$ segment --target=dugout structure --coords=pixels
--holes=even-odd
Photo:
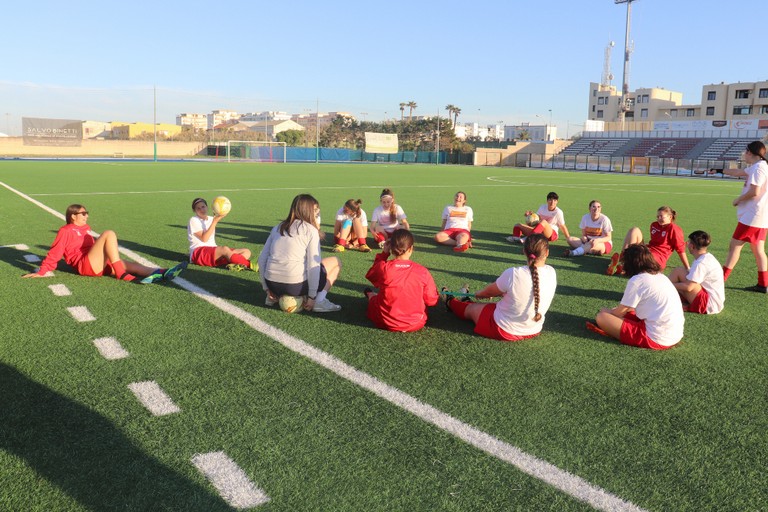
[[[245,141],[229,140],[227,143],[227,162],[263,162],[286,163],[287,159],[287,144],[283,142]]]

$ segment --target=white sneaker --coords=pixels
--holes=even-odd
[[[312,311],[320,313],[331,312],[335,312],[341,310],[341,306],[333,303],[326,298],[321,301],[316,301],[313,307]]]
[[[516,236],[509,236],[505,239],[509,242],[514,244],[515,243],[520,243],[521,239],[520,237]]]
[[[278,300],[272,299],[268,294],[265,300],[265,306],[270,307],[271,307],[275,306],[278,302]]]

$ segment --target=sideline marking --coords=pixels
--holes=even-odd
[[[196,467],[211,483],[218,491],[222,498],[231,506],[238,509],[245,509],[255,507],[267,503],[270,499],[263,490],[259,488],[250,480],[242,469],[229,457],[222,451],[194,455],[191,460]]]
[[[521,471],[599,510],[608,511],[646,512],[642,508],[586,481],[582,478],[525,452],[513,445],[497,438],[447,414],[347,364],[335,357],[267,323],[241,308],[232,304],[179,276],[171,282],[190,292],[224,312],[242,321],[247,325],[278,342],[290,350],[305,357],[345,379],[369,391],[408,412],[464,441],[475,448],[512,465]],[[63,215],[36,200],[0,181],[2,186],[35,204],[63,220]],[[131,257],[135,261],[150,267],[154,264],[138,255],[121,247],[120,252]]]
[[[68,289],[66,285],[62,284],[54,284],[47,287],[52,291],[55,296],[69,296],[73,293]]]
[[[135,395],[140,402],[155,416],[162,416],[180,412],[181,410],[161,388],[155,381],[145,381],[128,384],[128,387]]]
[[[129,356],[129,354],[121,345],[118,340],[112,337],[106,337],[104,338],[99,338],[92,341],[102,356],[103,357],[108,360],[116,360],[125,358]]]
[[[67,310],[70,314],[76,321],[81,322],[95,321],[96,317],[90,312],[86,306],[75,306],[71,307],[68,307]]]
[[[29,250],[29,247],[25,244],[11,244],[7,245],[0,245],[0,248],[12,248],[18,250]]]

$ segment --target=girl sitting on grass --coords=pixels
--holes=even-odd
[[[715,314],[723,310],[725,297],[724,286],[724,277],[721,265],[713,255],[707,252],[711,241],[710,235],[704,231],[698,230],[691,233],[688,238],[687,248],[694,258],[694,260],[689,269],[678,267],[672,271],[669,277],[683,300],[685,311],[703,314]]]
[[[208,216],[208,205],[205,199],[198,197],[193,200],[192,209],[196,214],[188,220],[188,234],[190,261],[197,265],[211,267],[226,266],[228,270],[238,271],[243,270],[258,270],[258,265],[251,262],[251,251],[246,248],[233,249],[226,246],[217,246],[215,238],[216,226],[227,214],[217,214],[212,217]]]
[[[378,294],[367,288],[364,292],[368,298],[367,317],[379,328],[391,331],[410,332],[421,329],[427,321],[427,307],[435,305],[439,298],[436,286],[432,277],[427,269],[411,260],[414,244],[414,238],[410,231],[403,229],[398,229],[393,232],[380,253],[376,255],[373,265],[366,274],[366,278],[379,290]],[[395,257],[388,261],[390,253]]]
[[[436,234],[434,238],[437,243],[454,247],[454,251],[459,252],[463,252],[471,247],[471,235],[470,233],[473,220],[473,212],[472,208],[466,205],[466,194],[460,190],[454,197],[454,204],[446,206],[442,213],[442,220],[441,231]]]
[[[361,252],[370,252],[371,250],[367,244],[366,239],[368,228],[368,222],[366,212],[361,208],[362,200],[349,199],[345,203],[337,212],[334,227],[334,232],[335,244],[333,250],[335,252],[342,252],[348,249],[355,249]]]
[[[381,192],[380,199],[380,205],[375,208],[373,213],[372,220],[371,233],[379,247],[382,248],[386,239],[390,236],[393,231],[399,228],[410,229],[406,214],[400,205],[396,204],[394,194],[391,189],[386,188]]]
[[[527,265],[507,269],[495,281],[476,293],[474,297],[481,299],[501,297],[500,302],[483,304],[479,303],[460,301],[447,294],[447,308],[460,318],[470,320],[475,323],[475,333],[488,338],[504,341],[519,341],[537,336],[543,328],[544,317],[550,306],[554,296],[557,283],[555,269],[545,263],[549,254],[549,242],[542,234],[531,234],[526,239],[523,246],[524,253],[527,259]]]
[[[602,213],[602,204],[597,200],[592,200],[589,204],[589,212],[583,216],[580,223],[581,232],[581,237],[569,237],[567,241],[571,248],[565,251],[565,257],[580,256],[587,254],[600,255],[610,253],[612,249],[612,225],[610,219]]]
[[[587,321],[587,328],[614,338],[627,345],[657,350],[667,349],[678,343],[683,337],[684,316],[680,297],[674,285],[661,271],[660,265],[654,258],[648,246],[641,244],[633,244],[623,251],[623,265],[626,276],[630,278],[627,284],[620,304],[612,309],[602,308],[596,318],[597,326]]]

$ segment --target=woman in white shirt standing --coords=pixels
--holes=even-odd
[[[321,258],[319,222],[320,209],[317,200],[309,194],[300,194],[294,198],[287,218],[272,229],[258,260],[261,271],[260,275],[263,289],[267,294],[266,305],[273,306],[282,295],[299,296],[307,296],[303,309],[317,312],[331,312],[338,311],[342,308],[327,299],[327,292],[339,276],[341,264],[338,258],[334,257]]]
[[[748,290],[763,293],[768,293],[768,258],[765,251],[765,241],[768,228],[768,194],[766,190],[768,183],[768,160],[766,160],[766,147],[761,141],[753,141],[747,145],[744,155],[744,160],[749,166],[744,169],[728,169],[723,172],[730,176],[745,178],[745,183],[740,195],[731,202],[737,209],[738,223],[731,240],[728,254],[724,268],[724,278],[726,281],[738,261],[744,244],[749,243],[756,260],[758,275],[757,285],[747,288]]]

